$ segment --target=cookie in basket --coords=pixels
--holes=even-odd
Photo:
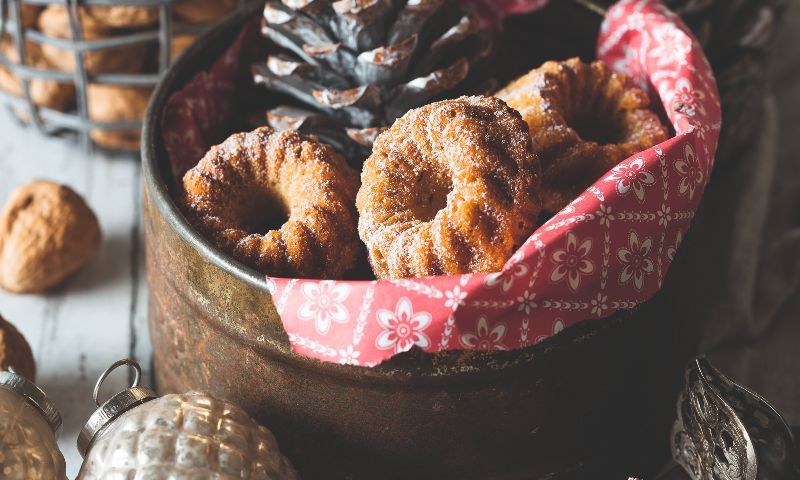
[[[227,252],[239,261],[268,275],[287,277],[318,278],[344,278],[356,268],[361,249],[356,226],[355,198],[358,187],[358,175],[334,149],[318,141],[316,137],[289,130],[278,132],[269,127],[261,127],[250,132],[234,134],[221,144],[211,148],[199,163],[184,175],[182,205],[187,218],[222,250]]]
[[[93,121],[104,122],[115,122],[129,120],[142,120],[152,92],[152,88],[146,87],[135,87],[99,84],[90,84],[87,92],[89,115]],[[140,129],[110,130],[98,128],[90,131],[90,137],[97,145],[107,148],[120,150],[137,151],[140,145]]]
[[[215,21],[231,12],[237,7],[239,0],[184,0],[173,4],[172,9],[175,14],[180,18],[191,23],[207,23]]]
[[[29,83],[29,89],[32,101],[35,105],[61,111],[67,110],[74,104],[75,96],[75,87],[70,83],[63,83],[34,77]],[[46,70],[54,68],[42,54],[41,45],[28,40],[25,45],[26,55],[26,64],[33,68]],[[19,97],[23,95],[22,83],[17,76],[3,65],[0,65],[0,89]],[[12,63],[19,64],[19,56],[16,46],[10,38],[4,38],[0,44],[0,53]],[[18,112],[23,118],[28,114],[23,111]]]
[[[534,147],[541,160],[543,208],[548,213],[558,212],[610,169],[626,158],[666,140],[669,132],[655,112],[649,109],[649,98],[628,76],[612,72],[603,62],[583,63],[578,57],[561,62],[549,61],[500,90],[496,95],[518,110],[529,127]]]
[[[89,73],[132,73],[141,71],[148,57],[150,45],[139,43],[118,48],[89,51],[84,54],[84,65]],[[73,39],[67,11],[62,5],[50,5],[39,15],[38,26],[42,33],[48,36],[68,40]],[[59,70],[71,72],[75,70],[75,56],[73,51],[42,43],[42,52],[49,62]],[[89,41],[112,37],[115,33],[105,24],[90,16],[81,16],[82,38]]]
[[[527,126],[517,112],[495,97],[462,97],[434,103],[409,111],[375,139],[372,155],[364,163],[361,186],[356,202],[359,213],[359,234],[367,247],[374,272],[378,278],[420,277],[447,274],[499,272],[507,260],[533,231],[540,211],[539,161],[533,150]]]

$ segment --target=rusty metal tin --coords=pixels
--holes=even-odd
[[[157,87],[143,128],[144,216],[148,282],[150,287],[149,316],[157,388],[161,394],[197,389],[234,402],[272,430],[303,478],[569,478],[591,474],[606,478],[650,471],[668,457],[668,434],[685,357],[676,359],[670,355],[670,323],[646,306],[638,311],[582,323],[525,350],[495,353],[451,352],[435,355],[412,350],[372,369],[323,363],[296,355],[290,348],[263,276],[218,251],[188,224],[172,201],[173,183],[160,133],[162,112],[168,96],[217,59],[239,31],[249,12],[245,11],[221,24],[190,47]]]

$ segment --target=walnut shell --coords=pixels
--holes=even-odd
[[[121,47],[89,51],[84,54],[84,65],[89,74],[104,73],[136,73],[141,71],[145,64],[150,50],[150,45],[140,43]],[[38,19],[38,26],[42,33],[48,36],[68,40],[72,39],[68,13],[63,5],[50,5],[41,14]],[[41,49],[44,56],[57,70],[71,72],[75,70],[75,54],[71,51],[47,44],[42,44]],[[82,40],[96,40],[115,36],[108,26],[90,15],[82,14],[81,18]]]
[[[28,343],[22,334],[10,323],[0,316],[0,370],[8,370],[9,367],[14,367],[17,372],[31,381],[35,381],[36,368],[35,363],[31,349]]]
[[[226,15],[235,9],[238,4],[238,0],[183,0],[172,5],[173,12],[182,19],[192,23],[210,23]]]
[[[31,28],[35,26],[39,15],[42,9],[41,6],[22,3],[20,5],[21,15],[21,19],[22,25],[26,28]]]
[[[159,16],[159,11],[155,8],[151,8],[132,6],[116,5],[114,6],[93,6],[81,8],[81,19],[83,23],[89,19],[108,28],[119,28],[123,29],[140,28],[151,26],[158,22]]]
[[[46,181],[33,181],[18,188],[12,193],[0,215],[0,287],[11,292],[24,293],[41,292],[57,285],[96,255],[101,242],[101,234],[97,218],[82,198],[69,187]]]
[[[66,112],[74,103],[75,97],[75,90],[74,85],[40,78],[32,78],[29,83],[29,90],[32,100],[35,105]],[[26,64],[35,68],[47,70],[55,67],[44,58],[40,43],[25,41],[26,53]],[[23,93],[22,83],[18,77],[4,65],[0,65],[0,89],[17,96],[21,97]],[[0,51],[10,63],[19,64],[19,57],[16,45],[7,37],[0,40]],[[21,112],[27,119],[27,111]]]
[[[133,87],[103,84],[90,84],[87,93],[89,115],[92,120],[102,122],[111,122],[127,120],[141,120],[144,116],[153,88],[145,87]],[[106,148],[133,151],[138,151],[140,144],[140,128],[121,130],[106,130],[98,128],[90,131],[90,137],[96,144]]]

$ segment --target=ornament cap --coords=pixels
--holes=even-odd
[[[41,388],[15,371],[12,366],[8,371],[0,371],[0,387],[13,392],[21,396],[44,417],[53,432],[55,437],[59,436],[62,426],[62,418],[55,405]]]
[[[721,373],[702,355],[694,359],[686,369],[684,389],[678,400],[678,417],[673,427],[671,442],[673,459],[682,466],[692,479],[708,479],[713,472],[724,472],[726,478],[733,480],[755,480],[759,478],[797,478],[800,473],[800,458],[794,453],[796,449],[792,431],[778,411],[763,397],[743,386],[736,384]]]
[[[141,368],[137,362],[129,359],[123,359],[116,362],[103,372],[96,383],[93,395],[93,399],[98,408],[90,417],[81,430],[77,440],[77,447],[82,456],[85,457],[95,438],[107,425],[124,413],[151,400],[158,398],[157,394],[151,389],[139,386],[141,375]],[[117,393],[101,405],[98,400],[99,389],[106,378],[113,370],[125,364],[134,370],[134,380],[129,388]]]

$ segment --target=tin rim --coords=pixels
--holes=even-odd
[[[169,225],[190,245],[208,259],[227,273],[265,293],[269,293],[265,276],[235,260],[229,255],[219,250],[188,223],[173,200],[164,172],[168,167],[162,160],[166,159],[160,134],[161,114],[170,95],[181,85],[186,83],[196,71],[197,62],[193,61],[199,52],[218,49],[220,54],[229,44],[227,39],[237,32],[233,27],[242,23],[260,8],[259,2],[252,2],[246,8],[227,18],[193,43],[167,71],[156,87],[146,111],[141,140],[142,169],[144,182],[157,207]],[[206,55],[212,64],[217,55]]]

